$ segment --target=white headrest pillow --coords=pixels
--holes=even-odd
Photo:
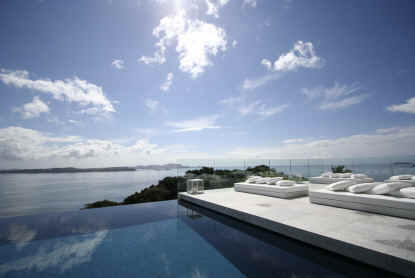
[[[350,186],[354,185],[358,183],[356,180],[352,180],[353,179],[349,180],[344,180],[336,182],[331,184],[326,187],[328,190],[335,191],[343,191],[347,189]]]

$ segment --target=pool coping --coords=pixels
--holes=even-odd
[[[233,188],[208,190],[203,194],[193,195],[180,192],[178,198],[257,226],[312,245],[359,261],[385,270],[409,277],[415,273],[415,225],[415,220],[382,215],[320,205],[310,203],[308,197],[304,197],[288,200],[240,192],[236,192]]]

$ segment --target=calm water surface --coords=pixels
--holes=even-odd
[[[4,217],[74,210],[80,209],[87,203],[107,199],[115,201],[120,201],[127,196],[133,193],[158,182],[161,179],[167,176],[173,176],[177,175],[177,170],[166,171],[144,170],[130,172],[71,173],[57,174],[4,174],[0,175],[0,217]]]

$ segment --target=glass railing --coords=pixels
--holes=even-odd
[[[221,188],[232,187],[235,182],[245,180],[247,175],[253,174],[249,170],[260,165],[265,165],[265,170],[258,175],[266,176],[273,175],[276,171],[279,174],[283,173],[290,178],[301,179],[305,180],[311,177],[319,176],[325,172],[331,172],[331,167],[341,165],[346,169],[350,170],[354,173],[363,173],[377,181],[382,181],[392,176],[397,175],[408,174],[415,175],[415,159],[412,158],[407,160],[389,159],[261,159],[239,160],[207,160],[203,159],[183,160],[178,160],[177,163],[190,167],[177,169],[177,175],[182,177],[178,183],[178,192],[186,191],[186,179],[204,179],[205,190]],[[267,172],[268,168],[273,170]]]

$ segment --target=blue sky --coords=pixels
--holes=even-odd
[[[105,166],[171,162],[186,158],[325,158],[403,155],[414,154],[415,138],[415,70],[415,25],[413,1],[354,1],[178,0],[72,1],[50,0],[38,1],[15,0],[0,2],[1,49],[0,54],[0,167]]]

